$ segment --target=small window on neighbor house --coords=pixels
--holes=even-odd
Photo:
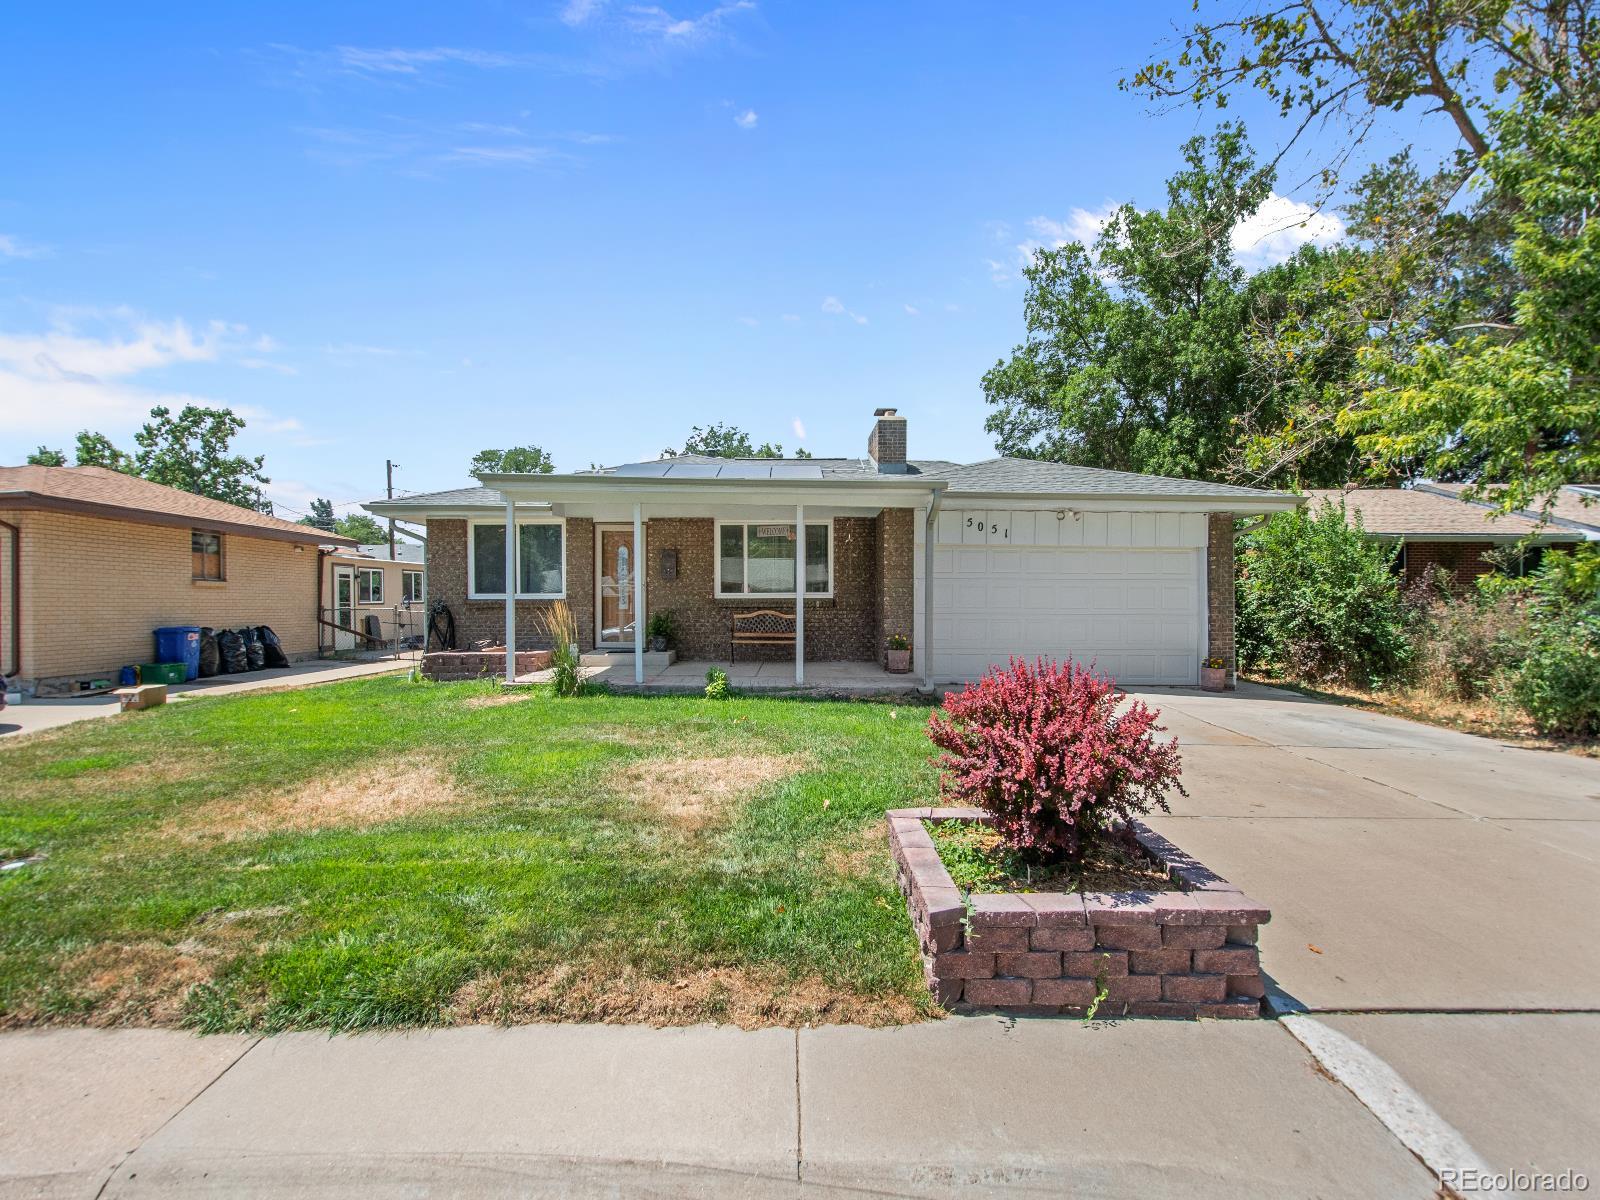
[[[424,573],[419,570],[404,570],[402,574],[402,601],[409,603],[421,603],[424,598]]]
[[[197,530],[191,530],[192,578],[197,581],[220,581],[224,580],[222,557],[222,535],[216,532]]]
[[[375,605],[384,603],[383,586],[383,573],[381,569],[365,568],[357,570],[358,590],[358,603]]]

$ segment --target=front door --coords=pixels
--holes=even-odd
[[[597,531],[596,593],[597,613],[597,645],[604,647],[634,647],[637,630],[634,608],[635,563],[632,526],[598,526]]]
[[[334,594],[333,621],[339,628],[334,631],[334,650],[347,650],[355,648],[356,640],[355,633],[346,631],[353,630],[355,623],[355,595],[354,568],[337,565],[334,569]]]

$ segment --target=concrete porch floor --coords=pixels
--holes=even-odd
[[[653,669],[647,661],[644,691],[698,693],[705,688],[707,670],[717,666],[727,672],[730,686],[738,690],[802,691],[827,693],[846,692],[869,694],[917,692],[921,687],[921,677],[915,674],[892,674],[873,662],[806,662],[804,685],[796,685],[793,662],[737,662],[688,660]],[[585,653],[580,660],[587,681],[623,690],[635,690],[634,661],[630,653]],[[552,672],[545,670],[518,676],[518,683],[541,683],[549,681]]]

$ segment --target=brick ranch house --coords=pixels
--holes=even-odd
[[[99,467],[0,467],[0,673],[31,688],[43,682],[114,678],[119,666],[152,661],[152,630],[160,626],[195,625],[228,628],[266,624],[274,629],[290,656],[309,656],[317,650],[319,545],[355,547],[350,539]]]
[[[641,631],[652,612],[671,611],[681,658],[728,661],[733,615],[765,608],[787,614],[795,644],[769,648],[766,656],[792,661],[799,684],[807,661],[883,662],[891,635],[910,640],[914,668],[927,685],[970,678],[1013,655],[1078,658],[1129,684],[1196,684],[1200,659],[1214,653],[1233,663],[1234,518],[1290,510],[1301,502],[1293,494],[1007,458],[966,465],[908,458],[907,420],[892,409],[879,409],[862,459],[748,460],[685,456],[567,475],[488,475],[478,487],[366,504],[373,514],[427,523],[427,596],[451,607],[461,645],[542,646],[542,613],[555,599],[568,602],[578,624],[580,649],[633,653],[637,681],[645,678]],[[515,603],[506,601],[506,576],[518,580]],[[796,580],[805,599],[796,619]]]
[[[1501,569],[1488,555],[1509,552],[1511,573],[1533,570],[1546,546],[1570,547],[1584,540],[1584,534],[1514,513],[1497,516],[1485,507],[1465,501],[1443,490],[1447,485],[1423,485],[1412,488],[1372,488],[1316,489],[1307,491],[1308,512],[1344,502],[1347,521],[1354,523],[1359,513],[1363,532],[1374,540],[1401,543],[1396,563],[1402,586],[1408,588],[1431,574],[1442,571],[1449,591],[1458,598],[1472,593],[1477,579]]]

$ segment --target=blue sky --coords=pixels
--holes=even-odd
[[[1115,85],[1190,9],[1182,3],[904,5],[672,0],[668,8],[603,0],[461,3],[446,5],[36,5],[9,21],[0,71],[0,462],[16,463],[39,442],[64,447],[85,426],[126,441],[152,403],[232,405],[251,420],[240,447],[265,456],[280,514],[297,517],[313,494],[347,505],[381,493],[385,457],[401,463],[396,483],[413,492],[462,485],[476,450],[534,441],[567,470],[655,455],[696,425],[720,420],[815,454],[862,452],[873,407],[892,404],[908,415],[912,455],[970,460],[991,454],[979,377],[1023,335],[1019,267],[1027,246],[1071,236],[1113,201],[1158,204],[1182,139],[1210,127],[1207,114],[1154,115]],[[1245,246],[1257,262],[1334,228],[1317,222]],[[1258,149],[1273,148],[1283,128],[1246,108]]]

